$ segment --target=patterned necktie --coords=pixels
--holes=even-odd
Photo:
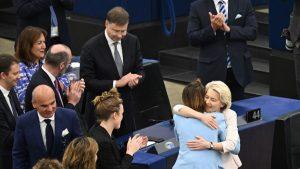
[[[221,0],[218,2],[219,6],[219,13],[223,13],[225,17],[225,23],[227,23],[228,19],[226,9],[225,2],[222,0]]]
[[[53,147],[54,137],[53,129],[51,125],[51,121],[50,119],[46,119],[43,121],[47,124],[46,129],[46,133],[45,131],[46,137],[46,144],[48,155],[50,155]]]
[[[57,90],[58,95],[60,100],[59,100],[61,104],[62,107],[64,107],[63,101],[62,98],[61,94],[60,90],[61,92],[59,81],[56,77],[56,80],[54,81],[56,92]]]
[[[53,7],[52,5],[48,8],[50,8],[51,20],[51,26],[58,26],[57,18]]]
[[[120,77],[122,77],[123,71],[123,63],[121,59],[119,51],[117,49],[118,42],[115,42],[113,43],[114,47],[114,57],[115,63],[117,67],[118,72]]]
[[[228,18],[226,10],[225,2],[222,0],[221,0],[218,2],[219,6],[219,13],[223,13],[223,14],[225,18],[225,23],[229,22],[228,21]],[[231,68],[231,59],[228,52],[228,48],[227,47],[226,54],[227,58],[226,60],[227,64],[227,68]]]

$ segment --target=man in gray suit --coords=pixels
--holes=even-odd
[[[290,33],[290,39],[293,44],[294,48],[293,52],[294,52],[295,69],[296,77],[296,85],[298,94],[298,98],[300,98],[300,0],[294,0],[293,10],[291,19],[290,24],[288,29]]]

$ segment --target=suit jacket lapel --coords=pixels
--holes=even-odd
[[[102,48],[104,52],[105,53],[101,56],[99,57],[107,57],[106,60],[107,58],[110,62],[112,66],[112,71],[115,77],[120,77],[118,73],[118,71],[114,60],[113,57],[112,53],[109,46],[106,38],[104,34],[104,32],[102,33],[100,38],[101,42],[100,46],[103,46],[103,48]],[[102,53],[101,51],[100,53]]]
[[[12,113],[10,108],[9,107],[9,106],[2,92],[0,90],[0,102],[5,106],[3,107],[7,110],[4,112],[7,116],[8,118],[9,116],[10,122],[11,120],[14,124],[14,126],[16,122],[15,118]]]
[[[57,105],[57,107],[63,107],[63,105],[61,103],[60,98],[54,85],[50,78],[45,71],[41,68],[40,67],[41,75],[45,80],[46,80],[48,84],[54,91]],[[62,98],[62,96],[63,96],[61,91],[59,91]]]
[[[18,116],[22,115],[23,114],[23,110],[21,109],[19,100],[18,99],[14,90],[15,89],[11,89],[11,91],[10,92],[13,98],[13,101],[15,105],[15,107],[17,111]]]
[[[228,0],[228,24],[231,25],[235,19],[235,15],[237,8],[238,2],[235,1],[237,0]]]
[[[60,147],[60,143],[63,141],[61,139],[62,129],[63,131],[62,126],[63,122],[61,118],[60,113],[58,113],[59,109],[57,109],[55,115],[55,130],[54,143],[52,151],[53,158],[54,157],[60,152],[58,152]]]
[[[216,15],[218,12],[217,11],[213,0],[208,0],[206,1],[207,5],[207,8],[205,9],[208,9],[207,14],[209,17],[208,12],[210,12],[214,15]]]
[[[128,40],[126,36],[123,40],[122,38],[122,43],[120,44],[122,44],[123,60],[123,75],[128,74],[126,73],[130,73],[126,70],[128,70],[128,67],[129,63],[128,63],[130,59],[128,48],[129,48],[128,44]]]

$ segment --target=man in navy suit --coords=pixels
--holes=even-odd
[[[81,57],[80,74],[86,83],[87,88],[85,114],[87,124],[90,128],[96,121],[96,116],[94,112],[94,108],[91,102],[95,97],[105,91],[109,91],[112,87],[116,87],[120,93],[124,103],[124,117],[122,121],[121,128],[113,135],[118,136],[126,134],[135,130],[137,125],[140,120],[135,120],[140,116],[135,106],[132,91],[135,87],[139,85],[144,77],[144,73],[142,63],[142,58],[139,40],[137,37],[127,32],[129,21],[129,15],[126,10],[120,7],[115,7],[108,12],[105,23],[105,31],[87,41],[83,47],[81,53]]]
[[[46,158],[53,158],[61,160],[65,149],[68,143],[72,141],[73,139],[82,135],[78,118],[74,110],[62,108],[57,108],[56,103],[55,95],[52,88],[46,85],[41,85],[34,88],[32,96],[32,103],[35,110],[33,110],[20,117],[17,122],[14,136],[13,155],[13,169],[30,169],[39,159]]]
[[[232,93],[233,100],[243,99],[244,89],[251,81],[251,75],[252,69],[251,56],[247,48],[247,40],[254,40],[256,37],[257,25],[255,15],[250,0],[197,0],[191,4],[190,13],[187,31],[191,45],[196,46],[200,48],[200,55],[198,61],[197,75],[202,81],[205,84],[213,80],[220,80],[226,83],[229,87]]]
[[[20,105],[15,92],[13,88],[16,84],[19,78],[19,65],[17,59],[11,55],[5,54],[0,54],[0,169],[12,169],[12,151],[16,121],[19,115],[23,114],[22,109],[21,111]]]

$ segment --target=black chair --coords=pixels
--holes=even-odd
[[[300,111],[296,111],[282,117],[281,117],[275,121],[274,135],[273,142],[272,159],[271,168],[274,169],[299,169],[300,167]]]
[[[163,80],[160,70],[158,62],[152,62],[148,63],[144,63],[144,68],[146,76],[143,83],[134,90],[133,95],[135,98],[135,104],[137,107],[139,114],[136,115],[137,120],[137,129],[145,128],[158,122],[164,121],[172,118],[172,114],[170,104],[168,97]]]

